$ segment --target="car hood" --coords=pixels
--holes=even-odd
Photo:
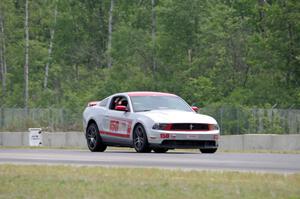
[[[138,114],[146,116],[151,119],[156,123],[202,123],[217,124],[217,123],[215,119],[209,116],[201,114],[198,114],[194,112],[190,112],[175,110],[151,110],[153,111],[139,112]]]

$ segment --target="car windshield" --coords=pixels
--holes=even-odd
[[[184,111],[191,111],[191,109],[187,104],[187,103],[180,98],[176,96],[130,96],[134,112],[138,112],[156,110],[172,109]]]

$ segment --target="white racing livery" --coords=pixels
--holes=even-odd
[[[159,153],[164,153],[170,149],[181,148],[198,148],[203,153],[213,153],[217,151],[220,131],[217,123],[215,119],[209,116],[197,113],[198,107],[191,107],[181,98],[173,94],[157,92],[127,92],[112,95],[100,101],[90,102],[83,112],[83,123],[88,146],[91,152],[103,152],[109,146],[114,146],[133,147],[138,152],[149,152],[153,151]]]

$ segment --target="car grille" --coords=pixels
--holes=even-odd
[[[172,148],[213,148],[217,147],[217,145],[215,141],[205,140],[164,140],[161,145],[165,147]]]
[[[207,131],[209,130],[209,126],[208,124],[198,123],[176,123],[172,124],[172,126],[171,130],[187,130],[189,131],[194,130]]]

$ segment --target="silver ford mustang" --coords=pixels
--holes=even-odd
[[[162,153],[166,152],[170,149],[181,148],[198,148],[203,153],[213,153],[217,151],[220,131],[217,123],[215,119],[207,115],[197,114],[198,107],[191,107],[182,99],[176,95],[168,93],[154,92],[128,92],[124,93],[118,93],[110,96],[100,101],[90,102],[83,112],[83,122],[88,148],[93,152],[103,152],[109,146],[113,146],[134,147],[137,152],[151,152],[151,150],[158,153]]]

